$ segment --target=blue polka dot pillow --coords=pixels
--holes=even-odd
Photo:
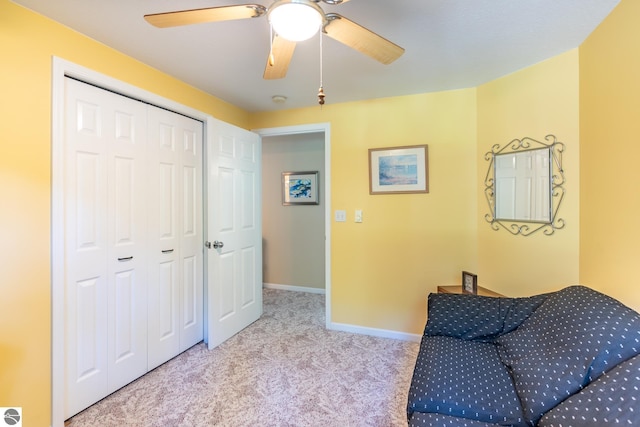
[[[572,286],[550,295],[538,309],[515,330],[496,339],[501,360],[510,369],[518,395],[522,404],[525,418],[534,425],[545,413],[618,364],[640,353],[640,315],[612,298],[582,286]]]
[[[428,298],[428,321],[425,328],[424,334],[428,336],[448,336],[462,339],[488,342],[500,335],[513,330],[548,298],[550,294],[546,294],[524,298],[498,298],[467,294],[430,294]]]

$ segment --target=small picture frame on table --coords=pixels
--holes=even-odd
[[[477,275],[471,273],[466,271],[462,271],[462,292],[468,294],[477,294],[478,287],[477,282]]]

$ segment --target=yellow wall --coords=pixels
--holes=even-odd
[[[640,158],[640,39],[640,3],[636,0],[623,0],[580,47],[580,74],[581,191],[580,278],[581,282],[621,300],[640,312],[640,282],[636,279],[639,270],[640,214],[640,168],[637,163]]]
[[[579,282],[578,268],[580,219],[579,212],[580,171],[579,160],[579,124],[578,101],[579,69],[578,49],[566,53],[478,87],[478,157],[477,194],[479,206],[478,225],[478,279],[480,284],[506,295],[520,296],[553,290]],[[495,143],[502,146],[515,138],[530,137],[543,141],[546,134],[553,134],[566,145],[564,160],[566,194],[558,215],[566,221],[566,226],[551,236],[543,235],[541,231],[529,236],[514,236],[505,230],[493,231],[483,217],[490,211],[484,195],[484,179],[489,165],[484,156]]]
[[[331,150],[332,210],[343,209],[347,211],[347,223],[332,223],[331,250],[332,274],[332,322],[415,333],[423,330],[427,293],[435,291],[438,284],[459,283],[462,269],[476,270],[476,218],[477,209],[475,177],[477,173],[476,130],[476,89],[461,90],[324,106],[252,115],[251,128],[260,128],[324,122],[331,123]],[[368,148],[374,148],[428,143],[430,194],[369,195]],[[355,209],[362,209],[364,220],[360,225],[353,222]]]
[[[0,0],[0,52],[2,56],[0,68],[0,184],[0,223],[2,227],[0,242],[0,284],[2,303],[0,314],[0,406],[23,406],[25,427],[50,425],[51,375],[50,337],[51,333],[50,289],[51,121],[51,67],[53,55],[60,57],[205,112],[242,127],[247,127],[248,113],[200,91],[56,23],[5,0]]]

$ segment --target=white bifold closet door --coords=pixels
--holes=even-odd
[[[202,123],[68,78],[65,83],[65,182],[64,186],[65,236],[65,417],[70,417],[201,340],[203,336],[202,183]]]

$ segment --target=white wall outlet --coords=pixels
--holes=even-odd
[[[363,221],[363,217],[362,210],[355,210],[355,222],[358,223],[362,223]]]
[[[344,210],[336,210],[335,213],[335,221],[338,222],[346,222],[346,211]]]

